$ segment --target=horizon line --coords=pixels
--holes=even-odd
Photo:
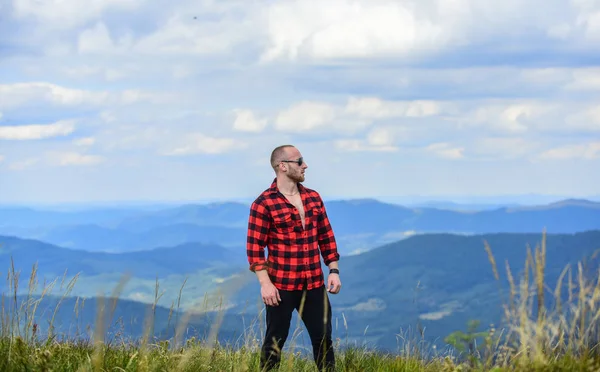
[[[326,201],[357,201],[372,200],[390,204],[410,204],[414,205],[435,204],[475,205],[504,205],[508,204],[515,205],[537,205],[541,203],[552,203],[570,200],[600,202],[600,194],[592,195],[566,195],[531,193],[517,194],[463,195],[459,194],[451,195],[434,195],[428,196],[422,195],[386,196],[321,196]],[[222,203],[236,203],[247,204],[252,202],[257,196],[252,197],[224,198],[172,199],[125,199],[77,201],[0,201],[0,207],[73,206],[94,206],[98,207],[107,206],[130,206],[147,207],[167,205],[182,205],[199,204],[204,205]],[[523,198],[536,199],[534,200],[523,200]]]

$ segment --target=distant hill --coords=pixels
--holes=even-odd
[[[62,248],[54,245],[34,240],[0,236],[0,270],[4,271],[10,268],[12,258],[17,269],[29,273],[33,265],[37,263],[39,273],[49,277],[54,276],[61,276],[68,270],[69,275],[73,275],[78,272],[85,276],[91,276],[103,274],[123,274],[127,273],[140,278],[153,278],[194,273],[200,269],[208,268],[217,263],[226,263],[234,266],[243,263],[243,257],[224,247],[213,244],[187,243],[171,247],[161,247],[146,251],[116,254],[101,252],[92,252]]]
[[[600,202],[583,199],[566,199],[561,201],[556,202],[545,205],[526,206],[522,206],[508,209],[510,211],[519,211],[536,210],[540,210],[559,209],[565,207],[581,207],[595,209],[600,209]]]
[[[468,211],[473,211],[492,210],[507,207],[520,207],[521,205],[516,203],[496,204],[482,204],[460,203],[451,202],[435,201],[431,201],[427,202],[423,202],[406,205],[408,207],[417,209],[422,208],[430,208],[446,210],[467,212]]]
[[[371,199],[365,199],[361,200],[341,201],[330,202],[325,204],[326,210],[336,234],[348,235],[358,233],[373,233],[377,234],[398,230],[415,216],[414,210],[401,206],[384,203]]]
[[[347,236],[361,234],[381,235],[388,233],[397,233],[406,231],[433,232],[485,233],[492,232],[529,232],[536,233],[546,228],[548,232],[559,233],[569,233],[600,228],[600,203],[577,200],[566,200],[543,208],[521,207],[506,207],[489,210],[463,212],[432,208],[409,208],[398,205],[380,202],[373,199],[360,199],[356,200],[342,200],[326,202],[326,208],[336,233]],[[173,224],[189,224],[246,228],[248,216],[248,206],[241,203],[214,203],[206,205],[187,205],[145,214],[137,217],[124,219],[118,226],[123,229],[133,231],[146,231],[150,229]]]
[[[124,219],[141,214],[140,210],[134,209],[100,208],[81,211],[59,211],[40,209],[35,209],[27,207],[0,207],[0,227],[10,226],[14,227],[33,228],[78,224],[100,224],[104,226],[111,226]]]
[[[175,224],[189,224],[230,227],[246,227],[249,213],[249,206],[245,204],[237,202],[225,202],[221,203],[212,203],[200,205],[192,204],[141,214],[134,217],[129,217],[122,220],[118,227],[126,230],[140,232],[163,226]]]
[[[55,228],[42,233],[36,234],[35,239],[47,242],[68,248],[92,251],[117,252],[124,252],[144,250],[159,246],[170,246],[192,242],[199,242],[218,245],[243,247],[245,245],[246,233],[246,228],[234,228],[218,226],[208,226],[185,223],[180,223],[155,227],[147,231],[134,232],[121,228],[109,228],[96,225],[75,225]]]
[[[70,340],[79,339],[91,341],[95,332],[102,332],[107,343],[140,342],[148,331],[149,343],[154,344],[159,340],[173,339],[177,329],[181,326],[178,342],[193,338],[200,340],[207,340],[221,309],[200,309],[188,317],[185,311],[177,308],[177,304],[173,304],[173,308],[123,299],[90,297],[85,298],[50,296],[17,296],[16,307],[12,296],[6,296],[4,300],[2,318],[8,323],[12,318],[14,308],[22,309],[17,313],[23,319],[30,319],[37,327],[36,334],[39,340],[48,336],[51,323],[53,327],[53,334],[60,340]],[[225,324],[220,327],[217,336],[219,343],[240,346],[244,341],[244,320],[241,316],[233,314],[224,314]],[[103,322],[99,324],[98,317],[101,313]],[[35,314],[33,312],[35,302],[39,302],[36,309]]]

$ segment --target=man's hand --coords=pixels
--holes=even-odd
[[[341,282],[339,276],[340,275],[336,273],[332,273],[328,275],[327,288],[328,292],[335,294],[339,293],[339,292],[341,288]]]
[[[267,270],[260,270],[256,272],[261,288],[261,296],[265,304],[271,306],[277,306],[281,300],[279,293],[277,289],[272,282],[268,274]]]
[[[270,281],[261,285],[261,295],[264,303],[269,306],[277,306],[281,300],[279,293],[276,287]]]

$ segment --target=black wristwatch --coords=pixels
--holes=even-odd
[[[339,275],[339,270],[335,268],[331,269],[329,271],[330,274],[334,273]]]

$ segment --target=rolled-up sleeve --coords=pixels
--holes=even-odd
[[[268,211],[259,201],[255,201],[251,204],[248,222],[247,237],[247,255],[250,271],[257,271],[265,269],[268,267],[268,263],[265,259],[265,252],[264,250],[268,242],[268,234],[270,227],[270,220]]]
[[[318,232],[317,230],[319,246],[325,265],[329,265],[331,262],[338,261],[340,257],[337,249],[337,245],[333,230],[329,219],[323,202],[321,200],[321,206],[322,212],[318,220]]]

